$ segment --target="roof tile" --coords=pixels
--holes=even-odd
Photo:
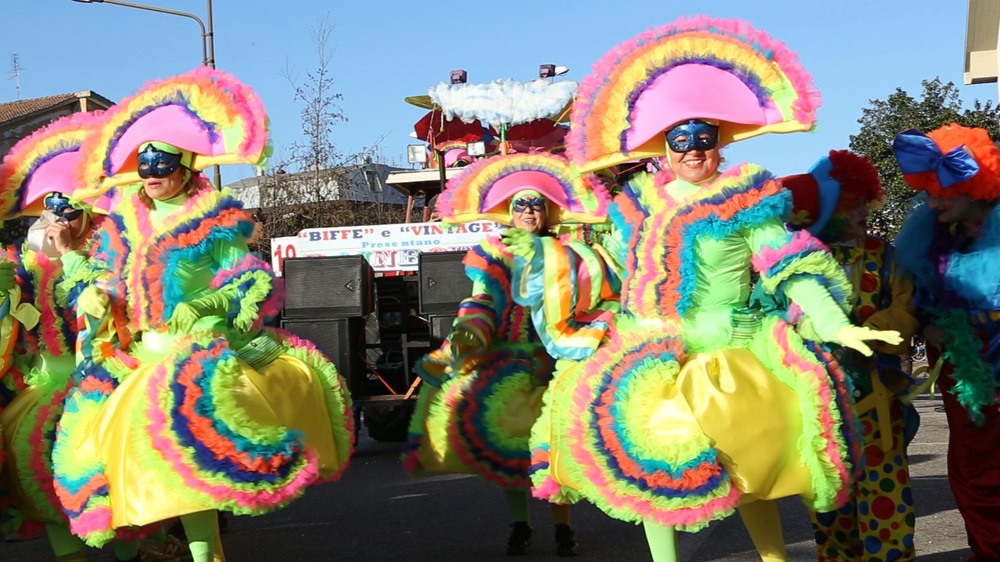
[[[0,103],[0,122],[5,122],[46,109],[77,98],[75,93],[62,94],[37,98]]]

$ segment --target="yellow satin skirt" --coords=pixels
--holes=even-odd
[[[487,357],[469,374],[445,381],[439,388],[427,388],[421,391],[410,426],[409,437],[403,453],[404,469],[410,472],[472,473],[506,488],[527,489],[530,485],[528,474],[530,459],[529,441],[532,428],[542,411],[542,399],[546,386],[538,383],[546,380],[551,372],[551,362],[537,360],[538,346],[495,345]]]
[[[228,507],[212,499],[212,495],[185,488],[187,483],[183,474],[171,473],[172,464],[188,465],[190,449],[152,439],[150,434],[151,422],[144,413],[149,410],[149,397],[167,389],[154,387],[169,384],[169,379],[159,376],[159,365],[144,365],[128,376],[102,406],[90,425],[86,438],[81,444],[83,452],[95,455],[104,466],[112,515],[112,527],[140,526],[191,513]],[[301,442],[317,453],[319,473],[338,473],[343,467],[344,461],[335,444],[321,380],[301,359],[283,354],[276,360],[256,371],[240,360],[241,375],[233,386],[227,389],[241,415],[258,427],[290,428],[302,433]],[[167,454],[180,450],[181,459],[168,459]]]
[[[677,376],[675,382],[631,390],[631,403],[621,405],[626,417],[618,422],[627,427],[634,447],[649,451],[668,449],[707,437],[707,445],[716,451],[719,461],[742,494],[761,499],[773,499],[796,495],[812,496],[809,471],[801,461],[797,440],[801,434],[802,418],[795,392],[775,378],[748,349],[732,348],[690,355]],[[562,429],[550,432],[549,459],[551,475],[562,486],[575,490],[587,488],[572,456],[578,440]],[[559,375],[551,384],[549,415],[570,417],[579,415],[570,411],[572,401],[559,399],[575,388],[575,371],[582,371],[583,364],[579,363]],[[664,454],[664,458],[680,458],[673,454]]]
[[[57,357],[45,351],[28,358],[24,365],[26,387],[19,389],[10,404],[0,412],[0,429],[2,433],[2,445],[7,454],[0,466],[0,486],[9,493],[14,506],[29,520],[48,523],[65,523],[65,517],[53,486],[52,461],[53,434],[63,411],[63,401],[71,387],[71,374],[75,363],[72,355],[66,354]]]
[[[545,409],[531,436],[531,477],[535,495],[557,502],[586,498],[614,517],[630,521],[651,520],[659,524],[693,531],[732,512],[739,503],[752,498],[766,500],[798,495],[810,506],[823,510],[834,509],[846,499],[858,450],[848,387],[843,373],[825,350],[805,344],[788,325],[773,318],[744,346],[684,354],[679,340],[646,331],[619,331],[588,360],[577,362],[561,361],[545,396]]]
[[[796,495],[811,497],[812,489],[809,472],[801,459],[798,442],[802,432],[802,415],[796,393],[780,381],[747,349],[734,348],[710,353],[698,353],[688,358],[677,379],[677,394],[664,389],[664,398],[654,409],[649,418],[649,428],[654,438],[673,439],[677,430],[686,431],[679,423],[681,419],[693,420],[710,440],[720,460],[741,492],[759,499],[774,499]]]

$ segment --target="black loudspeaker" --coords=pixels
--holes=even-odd
[[[464,251],[450,251],[446,252],[421,253],[418,257],[418,267],[420,284],[419,291],[419,313],[424,314],[454,314],[460,302],[471,295],[472,282],[466,275],[462,260],[467,252]]]
[[[282,328],[312,342],[337,368],[338,372],[347,382],[348,388],[354,396],[367,395],[367,381],[365,361],[365,318],[340,318],[327,320],[282,320]]]
[[[363,256],[334,256],[328,257],[286,258],[283,263],[286,297],[283,319],[359,317],[371,313],[373,308],[373,270]]]
[[[452,315],[433,315],[428,317],[430,347],[432,350],[440,347],[445,339],[450,335],[456,316]]]

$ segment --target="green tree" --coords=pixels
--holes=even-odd
[[[886,194],[885,204],[872,214],[869,224],[872,233],[891,239],[897,234],[910,209],[911,199],[915,193],[906,185],[892,150],[893,139],[900,132],[911,128],[926,132],[952,122],[987,129],[995,139],[1000,139],[1000,116],[991,99],[984,104],[976,99],[970,107],[964,107],[957,88],[953,82],[944,83],[938,78],[922,82],[922,95],[918,100],[900,88],[884,100],[870,100],[870,107],[864,108],[858,122],[861,126],[859,133],[850,137],[850,149],[854,152],[868,157],[877,168]]]

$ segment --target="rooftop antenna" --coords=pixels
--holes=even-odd
[[[19,55],[15,53],[11,55],[12,65],[10,73],[11,79],[15,80],[15,84],[17,99],[20,100],[20,72],[25,69],[20,66]]]

